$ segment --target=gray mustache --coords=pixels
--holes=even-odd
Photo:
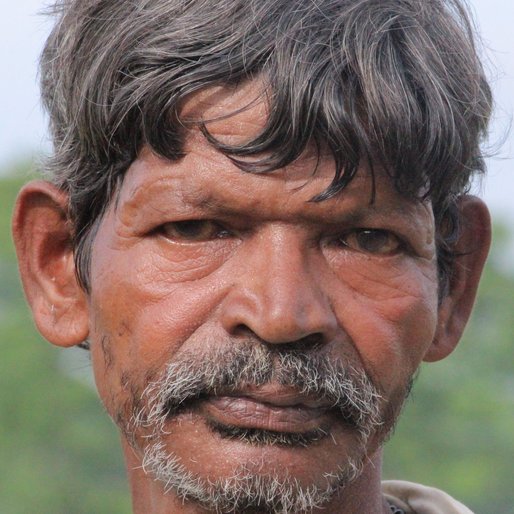
[[[162,424],[168,419],[186,409],[196,400],[222,392],[260,386],[272,383],[294,388],[302,395],[314,396],[331,405],[337,410],[347,423],[366,435],[379,425],[381,397],[377,389],[364,371],[338,361],[314,351],[297,351],[293,349],[269,348],[262,343],[233,344],[229,349],[216,349],[200,355],[185,355],[175,361],[169,363],[156,381],[150,383],[143,394],[144,406],[136,417],[137,425],[144,426]]]

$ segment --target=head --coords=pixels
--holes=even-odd
[[[474,46],[472,25],[458,1],[287,0],[139,1],[90,0],[57,2],[57,22],[42,55],[41,68],[43,100],[50,115],[54,152],[48,162],[49,181],[29,184],[20,194],[13,224],[23,282],[40,332],[58,346],[85,345],[91,352],[98,389],[105,406],[121,430],[135,501],[157,495],[175,509],[250,510],[300,512],[323,506],[336,512],[379,478],[379,449],[391,430],[421,360],[440,360],[455,348],[468,317],[489,243],[489,219],[483,202],[466,194],[473,176],[484,171],[480,146],[491,110],[490,93]]]

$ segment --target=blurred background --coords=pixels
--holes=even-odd
[[[0,375],[0,514],[127,514],[131,509],[116,429],[104,412],[93,386],[87,354],[80,350],[59,350],[44,342],[35,331],[21,292],[10,235],[9,220],[15,195],[21,184],[37,172],[37,158],[50,150],[37,89],[37,58],[52,22],[38,13],[46,4],[41,0],[5,1],[0,19],[0,59],[4,67],[0,84]],[[470,2],[483,40],[484,58],[495,93],[496,108],[489,148],[493,156],[488,160],[489,176],[483,184],[475,184],[475,191],[487,200],[494,217],[494,241],[473,318],[459,347],[448,360],[423,367],[399,425],[386,450],[385,477],[407,479],[442,488],[468,505],[477,514],[514,514],[514,138],[511,126],[514,110],[514,4],[498,0],[474,0]]]

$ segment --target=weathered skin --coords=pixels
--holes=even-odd
[[[326,188],[333,176],[333,160],[323,156],[314,175],[315,157],[307,154],[290,166],[267,175],[246,174],[210,146],[198,130],[192,128],[187,137],[185,157],[178,162],[168,163],[145,148],[127,172],[116,202],[112,202],[100,224],[93,246],[90,297],[75,282],[70,249],[65,244],[52,246],[50,242],[68,237],[64,220],[65,196],[47,183],[35,182],[21,193],[14,225],[25,285],[40,331],[55,344],[70,346],[89,336],[97,387],[110,415],[122,418],[132,390],[145,388],[148,375],[158,373],[168,361],[186,352],[202,353],[207,345],[231,346],[250,336],[271,344],[293,343],[314,335],[322,342],[320,351],[365,369],[382,392],[383,408],[398,413],[410,379],[422,360],[434,361],[445,357],[456,346],[470,311],[489,240],[489,218],[482,202],[468,196],[460,203],[467,222],[459,244],[464,249],[481,234],[480,247],[464,257],[452,280],[450,294],[439,304],[434,221],[431,204],[407,200],[396,192],[385,174],[378,172],[375,203],[370,204],[371,178],[363,167],[354,181],[337,197],[317,204],[308,200]],[[339,418],[323,412],[312,414],[317,404],[290,409],[299,402],[292,392],[275,388],[249,401],[245,395],[216,402],[170,420],[167,448],[181,458],[187,468],[205,479],[229,475],[240,464],[252,464],[262,473],[285,470],[304,484],[317,483],[355,452],[355,435]],[[380,493],[380,445],[390,426],[385,426],[370,440],[364,472],[323,513],[388,512]],[[332,436],[306,448],[262,447],[220,438],[205,423],[209,416],[220,422],[298,432],[323,423]],[[132,446],[123,442],[136,513],[205,512],[196,505],[180,502],[140,470],[143,432]],[[255,135],[265,120],[265,105],[259,102],[240,114],[208,124],[209,131],[219,139],[232,142]],[[246,105],[253,87],[234,92],[220,91],[194,98],[183,109],[193,117],[211,118]],[[383,238],[372,247],[363,247],[356,235],[363,229],[383,230]],[[185,220],[205,220],[188,233],[176,223]]]

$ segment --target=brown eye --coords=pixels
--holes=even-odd
[[[180,221],[170,222],[163,224],[160,228],[160,232],[166,237],[172,240],[182,242],[202,242],[222,238],[228,236],[229,232],[216,222],[209,220],[184,220]]]
[[[399,251],[402,246],[401,241],[392,233],[386,230],[372,229],[360,229],[348,233],[339,239],[342,244],[354,250],[366,253],[378,255],[391,255]]]

